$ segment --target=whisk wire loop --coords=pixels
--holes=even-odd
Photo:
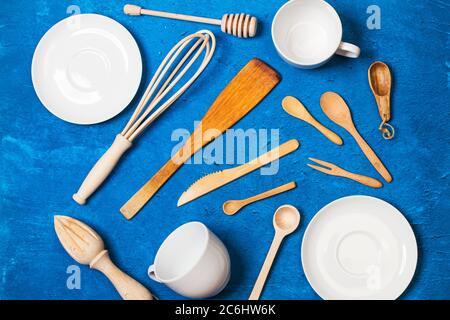
[[[215,50],[216,43],[214,34],[208,30],[201,30],[184,38],[173,47],[165,57],[152,78],[149,85],[140,101],[138,106],[127,124],[121,134],[131,142],[138,136],[158,117],[182,95],[187,89],[198,77],[206,67],[210,61]],[[152,113],[153,109],[162,101],[173,88],[183,77],[203,52],[205,52],[202,62],[196,71],[186,83],[182,86],[168,99]],[[169,70],[180,55],[194,39],[198,39],[189,49],[169,74],[167,75]],[[160,87],[161,81],[163,83]]]

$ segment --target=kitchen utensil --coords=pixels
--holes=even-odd
[[[275,213],[273,219],[273,224],[275,231],[275,235],[272,243],[256,282],[249,298],[249,300],[258,300],[260,296],[275,257],[280,246],[284,238],[296,230],[300,222],[300,213],[296,208],[290,205],[285,205],[278,208]]]
[[[268,152],[249,162],[239,166],[221,171],[218,171],[207,175],[198,180],[187,189],[181,196],[178,201],[177,206],[183,205],[233,181],[270,163],[298,149],[299,143],[297,140],[293,139]]]
[[[117,135],[112,145],[97,162],[88,174],[77,192],[73,195],[73,199],[81,205],[85,204],[88,197],[102,184],[112,171],[124,153],[132,146],[132,142],[156,119],[182,95],[199,76],[207,66],[211,59],[215,49],[215,36],[209,31],[203,30],[186,37],[176,44],[170,51],[164,59],[154,75],[139,104],[125,127],[121,133]],[[161,102],[192,66],[197,59],[204,51],[204,56],[198,68],[184,85],[183,85],[169,98],[165,102]],[[155,111],[152,110],[158,106]]]
[[[368,74],[369,82],[372,91],[375,97],[377,103],[380,116],[382,120],[379,129],[385,139],[389,140],[393,138],[395,134],[395,129],[388,122],[390,121],[391,117],[390,98],[392,82],[392,78],[390,70],[388,66],[384,62],[377,61],[372,64],[369,68]]]
[[[272,24],[272,39],[276,49],[281,57],[288,63],[296,67],[309,69],[319,67],[331,59],[336,54],[351,58],[358,58],[360,54],[360,48],[350,43],[342,42],[342,23],[339,16],[331,5],[322,0],[292,0],[287,2],[279,9],[274,18]]]
[[[318,166],[310,164],[307,164],[307,166],[324,173],[330,175],[342,177],[350,179],[358,182],[364,185],[375,188],[381,188],[383,183],[373,178],[366,176],[349,172],[331,163],[321,160],[313,158],[308,159],[323,166]]]
[[[320,102],[323,111],[331,120],[345,129],[352,135],[366,156],[374,167],[387,182],[391,182],[392,178],[389,172],[374,152],[358,132],[353,122],[350,110],[348,106],[343,99],[343,98],[336,93],[332,92],[327,92],[322,95]]]
[[[149,267],[148,272],[149,277],[153,280],[166,285],[174,291],[186,297],[197,299],[211,297],[222,291],[227,284],[230,278],[230,259],[227,249],[219,238],[203,224],[199,222],[190,222],[179,227],[166,238],[157,252],[154,264]]]
[[[53,115],[67,122],[84,125],[98,123],[111,119],[122,111],[131,101],[135,95],[141,82],[142,68],[142,62],[139,49],[132,35],[119,23],[105,16],[94,14],[79,14],[67,18],[59,22],[47,31],[38,43],[33,56],[31,71],[33,86],[40,101]]]
[[[196,152],[205,145],[219,136],[227,129],[231,127],[242,118],[258,104],[278,83],[280,79],[279,75],[271,68],[259,59],[252,59],[235,77],[227,86],[216,99],[207,112],[198,126],[188,140],[168,162],[120,209],[121,213],[129,220],[148,202],[164,183],[174,174],[176,170]]]
[[[105,274],[112,283],[123,299],[128,300],[153,300],[152,294],[142,285],[115,266],[109,257],[108,251],[105,250],[103,241],[99,235],[91,228],[82,222],[78,220],[65,216],[54,216],[54,225],[56,233],[62,245],[69,255],[80,264],[84,264]]]
[[[405,218],[398,210],[388,203],[380,199],[366,196],[352,196],[339,199],[325,206],[313,217],[304,234],[301,251],[303,269],[308,281],[317,294],[324,299],[343,300],[377,300],[397,299],[407,287],[413,277],[417,262],[417,244],[413,231]]]
[[[124,13],[130,15],[135,16],[144,15],[161,17],[165,18],[189,21],[221,26],[221,31],[235,36],[240,38],[242,37],[246,38],[256,36],[257,28],[258,23],[257,18],[244,13],[236,14],[227,14],[223,15],[222,19],[214,19],[195,16],[159,11],[144,9],[136,5],[128,4],[124,6]]]
[[[240,200],[232,200],[226,201],[223,205],[223,210],[225,214],[230,215],[234,215],[244,207],[252,203],[274,196],[296,188],[296,182],[291,182],[286,184],[272,189],[254,196],[246,199]]]
[[[291,96],[288,96],[283,99],[282,104],[283,109],[292,116],[302,120],[308,123],[314,127],[318,130],[329,139],[329,140],[338,145],[342,145],[343,143],[342,139],[336,134],[324,126],[320,123],[311,115],[303,104],[296,98]]]

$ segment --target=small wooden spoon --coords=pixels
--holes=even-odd
[[[279,194],[295,188],[297,183],[291,182],[286,184],[267,191],[246,199],[240,200],[232,200],[226,201],[223,205],[223,210],[225,214],[229,215],[233,215],[240,211],[243,207],[247,205]]]
[[[314,127],[318,130],[329,139],[329,140],[338,145],[342,145],[343,143],[342,139],[336,134],[324,126],[320,123],[311,115],[303,104],[296,98],[291,96],[288,96],[283,99],[282,104],[283,109],[292,116],[302,120],[308,123]]]
[[[333,92],[326,92],[321,97],[320,103],[323,111],[331,120],[345,129],[352,135],[366,156],[374,167],[387,182],[392,182],[392,177],[384,165],[364,139],[361,136],[354,125],[349,107],[345,102],[341,96]]]
[[[273,224],[275,231],[275,235],[273,241],[266,258],[251,294],[248,300],[258,300],[260,296],[274,259],[281,244],[284,238],[296,230],[300,222],[301,217],[299,211],[294,207],[290,205],[285,205],[278,208],[275,213],[273,219]]]
[[[375,97],[379,112],[382,122],[380,129],[386,139],[392,139],[394,134],[389,129],[385,127],[386,123],[390,121],[391,117],[390,104],[390,99],[392,83],[392,78],[391,73],[389,67],[385,63],[378,61],[372,64],[369,68],[368,73],[369,83],[372,91]]]

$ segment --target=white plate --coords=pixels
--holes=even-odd
[[[142,74],[142,61],[139,49],[132,35],[119,23],[107,17],[95,14],[82,14],[72,16],[59,22],[46,32],[37,46],[33,57],[32,68],[32,79],[35,90],[42,104],[54,115],[66,121],[78,124],[91,124],[105,121],[119,114],[131,101],[136,93],[140,83]]]
[[[367,196],[352,196],[339,199],[322,208],[311,221],[304,234],[302,246],[302,265],[308,281],[317,294],[324,299],[341,300],[348,300],[379,299],[388,300],[398,298],[408,286],[414,274],[417,262],[417,244],[413,231],[404,216],[394,207],[385,201]]]

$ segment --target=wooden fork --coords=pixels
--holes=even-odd
[[[345,170],[331,163],[321,160],[313,158],[309,158],[309,160],[314,162],[320,164],[321,166],[311,164],[307,164],[307,166],[324,173],[330,175],[344,177],[355,181],[367,186],[375,188],[380,188],[383,186],[381,182],[373,178],[366,176],[358,174],[353,173]]]

